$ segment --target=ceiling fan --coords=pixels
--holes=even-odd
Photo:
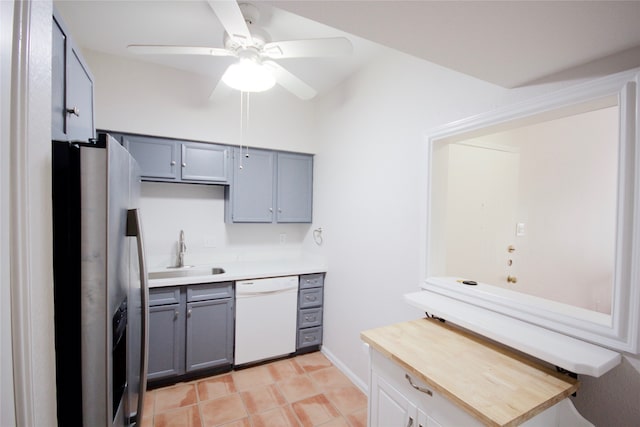
[[[127,47],[130,52],[145,54],[194,55],[237,57],[238,62],[230,66],[222,77],[222,81],[235,89],[247,92],[266,90],[276,83],[303,100],[311,99],[316,95],[317,91],[274,60],[288,58],[330,57],[350,54],[353,48],[351,43],[347,38],[341,37],[280,41],[271,41],[269,34],[256,24],[259,18],[259,11],[254,5],[247,3],[238,3],[234,0],[209,0],[208,2],[225,30],[223,37],[224,48],[195,46],[153,45],[132,44]],[[238,68],[250,68],[251,77],[239,83],[233,81]],[[233,72],[232,67],[237,68]]]

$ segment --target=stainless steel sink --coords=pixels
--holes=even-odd
[[[149,279],[158,279],[175,278],[193,276],[201,276],[216,275],[225,273],[225,269],[218,267],[213,268],[199,269],[188,268],[179,270],[174,269],[169,271],[152,272],[148,273]]]

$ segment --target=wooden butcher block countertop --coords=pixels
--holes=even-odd
[[[434,319],[424,318],[391,325],[362,332],[361,337],[365,342],[412,374],[416,376],[442,395],[448,398],[485,424],[495,426],[510,426],[520,424],[571,395],[578,389],[579,382],[552,369],[526,359],[509,350]]]

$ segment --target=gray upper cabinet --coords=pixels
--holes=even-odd
[[[310,223],[312,219],[313,155],[254,149],[250,150],[248,158],[236,148],[234,155],[233,182],[229,190],[227,209],[227,222],[282,223]]]
[[[85,141],[95,137],[93,85],[93,76],[68,32],[66,27],[54,8],[52,31],[52,139],[61,140],[78,140]]]
[[[177,180],[178,176],[177,172],[178,168],[177,164],[179,155],[178,146],[173,140],[143,136],[123,135],[123,144],[138,163],[141,169],[142,178],[155,178],[165,180]]]
[[[123,144],[137,161],[141,168],[143,180],[150,181],[179,182],[186,182],[216,184],[226,184],[228,180],[229,147],[221,145],[140,135],[121,134]]]
[[[191,142],[181,143],[182,164],[181,162],[181,176],[182,180],[186,180],[212,182],[227,182],[227,163],[229,155],[227,147],[219,145]]]
[[[277,222],[284,223],[300,223],[311,222],[312,218],[312,194],[313,158],[307,155],[288,153],[278,153],[277,166],[277,207],[276,216]]]
[[[230,205],[232,209],[232,222],[272,223],[273,219],[273,208],[275,157],[274,151],[252,149],[246,158],[237,148],[234,152],[233,185],[230,189],[231,195]],[[242,169],[239,168],[242,161]]]

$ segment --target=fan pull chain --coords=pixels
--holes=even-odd
[[[239,162],[239,169],[243,169],[242,150],[243,145],[244,141],[244,92],[240,90],[240,123],[239,146],[240,155]]]
[[[250,92],[246,92],[246,111],[245,124],[247,135],[248,133],[249,126],[250,110]],[[249,159],[249,149],[248,145],[245,145],[245,151],[246,149],[245,157]],[[242,155],[242,151],[241,149],[241,153]]]

